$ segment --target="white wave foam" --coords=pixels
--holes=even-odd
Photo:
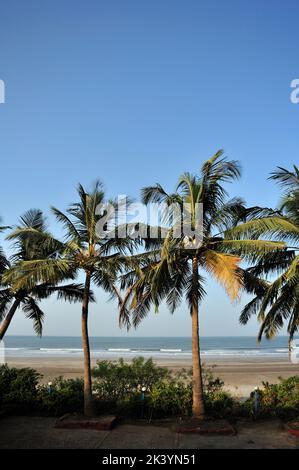
[[[13,348],[5,347],[5,350],[8,351],[16,351],[30,349],[30,348],[21,347],[17,348],[18,347]]]
[[[173,353],[178,352],[182,352],[182,349],[168,349],[162,348],[161,347],[160,352],[170,352],[168,353],[175,352]]]
[[[234,356],[238,357],[243,356],[270,356],[282,354],[287,352],[287,349],[276,350],[272,350],[268,349],[268,350],[263,349],[257,350],[243,349],[245,350],[204,350],[200,353],[205,356]]]
[[[109,348],[108,351],[113,352],[129,352],[132,350],[128,348]]]
[[[83,352],[83,349],[81,348],[41,348],[37,351],[43,352],[41,353],[56,354],[61,354],[76,353]]]

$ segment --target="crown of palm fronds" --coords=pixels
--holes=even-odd
[[[270,283],[265,281],[259,280],[262,289],[254,291],[255,297],[244,308],[240,316],[240,322],[245,325],[251,316],[256,314],[261,324],[258,339],[260,341],[263,334],[269,339],[275,336],[283,326],[285,321],[288,320],[287,329],[290,339],[293,339],[294,335],[298,330],[299,324],[299,256],[294,256],[292,262],[289,258],[283,262],[289,266],[278,276],[276,280]],[[259,284],[254,274],[254,282]]]
[[[255,297],[244,308],[240,317],[240,322],[245,325],[252,314],[257,315],[261,325],[258,340],[262,338],[263,334],[269,339],[277,334],[287,320],[287,330],[291,340],[299,328],[299,257],[297,253],[299,249],[299,169],[294,165],[294,171],[290,171],[280,167],[269,177],[278,182],[283,190],[283,196],[280,206],[282,216],[276,216],[263,218],[257,222],[257,229],[254,233],[253,225],[249,222],[243,230],[238,232],[237,236],[241,237],[245,233],[250,233],[256,236],[263,234],[267,236],[278,237],[287,241],[289,245],[286,249],[278,253],[270,253],[261,261],[247,271],[248,275],[253,276],[256,283],[264,283],[262,289],[254,293]],[[262,276],[278,276],[273,282],[266,282],[258,278]]]
[[[33,321],[35,332],[40,335],[42,332],[42,326],[44,317],[44,313],[39,305],[39,301],[47,298],[53,294],[57,294],[57,299],[72,302],[82,301],[84,288],[82,284],[73,283],[69,284],[57,285],[61,282],[72,276],[68,267],[52,276],[50,280],[45,280],[42,275],[33,275],[32,271],[26,267],[28,263],[31,267],[34,263],[36,266],[54,262],[59,263],[58,254],[62,252],[63,245],[52,238],[50,234],[47,230],[46,222],[41,210],[31,209],[24,214],[20,219],[20,223],[15,229],[7,238],[14,241],[13,245],[14,251],[10,259],[5,258],[1,279],[2,288],[0,291],[0,320],[1,322],[12,306],[14,300],[18,302],[25,315]],[[90,300],[94,301],[93,293],[91,291]]]
[[[6,272],[4,278],[7,283],[12,283],[15,289],[33,289],[35,285],[46,283],[56,285],[66,279],[74,280],[81,269],[90,274],[92,282],[120,300],[120,295],[117,285],[118,276],[122,271],[126,263],[126,253],[132,253],[140,241],[124,237],[117,237],[117,231],[121,228],[115,224],[118,207],[115,201],[108,201],[111,206],[115,208],[115,213],[107,218],[105,212],[105,202],[103,186],[97,181],[90,192],[85,191],[84,187],[80,184],[78,188],[79,201],[70,205],[65,213],[53,207],[52,210],[57,220],[64,227],[64,237],[63,241],[57,239],[48,231],[44,220],[38,211],[32,211],[22,218],[21,223],[9,236],[9,240],[14,240],[18,250],[15,256],[13,268]],[[30,244],[34,239],[35,252],[28,254],[26,247],[27,240]],[[116,230],[116,236],[109,236],[110,231]]]
[[[56,294],[58,300],[64,300],[70,302],[77,302],[82,301],[84,288],[83,284],[77,284],[73,283],[60,286],[56,286],[49,284],[45,284],[35,285],[31,290],[22,290],[15,292],[10,287],[0,289],[0,321],[2,321],[5,317],[15,300],[19,301],[19,306],[25,314],[26,318],[32,320],[35,333],[38,335],[42,335],[42,330],[45,314],[39,305],[40,301],[49,297],[53,294]],[[94,296],[91,291],[90,300],[94,303]]]
[[[241,237],[246,231],[246,223],[251,223],[254,229],[258,230],[255,218],[273,215],[274,211],[257,207],[247,208],[240,198],[229,199],[223,184],[233,181],[240,176],[240,168],[238,162],[229,160],[223,156],[223,152],[219,151],[209,160],[203,164],[199,175],[185,173],[180,177],[174,193],[167,193],[159,183],[142,189],[142,198],[144,203],[159,202],[169,206],[175,203],[182,207],[187,204],[192,227],[196,226],[197,216],[197,204],[202,204],[202,242],[192,244],[192,238],[187,248],[185,236],[174,238],[174,220],[170,218],[164,221],[167,227],[167,236],[156,245],[148,243],[148,247],[154,247],[153,252],[148,252],[131,258],[132,268],[122,278],[122,286],[127,289],[121,309],[127,316],[130,309],[132,313],[134,327],[145,317],[154,305],[156,309],[164,299],[173,313],[184,296],[187,300],[190,308],[194,295],[201,301],[205,294],[203,276],[199,273],[195,284],[190,261],[196,257],[199,270],[211,274],[225,289],[233,301],[237,299],[243,286],[243,271],[239,267],[241,258],[248,262],[262,262],[273,252],[278,252],[286,246],[284,242],[259,239],[259,234],[255,237]]]

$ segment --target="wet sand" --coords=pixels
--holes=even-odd
[[[262,382],[277,383],[280,377],[286,378],[293,375],[299,375],[299,364],[293,364],[286,358],[225,358],[217,359],[209,358],[203,362],[207,367],[212,368],[213,374],[222,379],[225,383],[225,387],[235,395],[240,397],[244,397],[248,396],[255,386],[261,386]],[[35,369],[44,376],[42,382],[47,382],[58,376],[62,375],[66,378],[72,378],[82,376],[83,372],[83,361],[81,357],[72,358],[68,357],[26,357],[6,357],[6,361],[10,367],[31,367]],[[168,367],[175,371],[185,368],[191,367],[191,360],[181,359],[175,358],[171,359],[165,358],[154,359],[157,364]],[[92,365],[95,365],[97,359],[92,359]]]

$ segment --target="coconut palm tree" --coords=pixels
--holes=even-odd
[[[294,165],[293,172],[280,167],[270,175],[270,179],[277,181],[282,186],[283,194],[276,217],[261,218],[258,222],[258,229],[249,222],[239,231],[238,236],[250,233],[254,236],[261,234],[286,240],[288,247],[281,253],[269,254],[267,258],[253,267],[247,269],[247,274],[258,279],[263,288],[259,289],[255,296],[245,307],[240,316],[240,324],[246,324],[252,315],[257,315],[258,319],[261,324],[257,341],[261,341],[263,334],[268,339],[274,337],[287,321],[287,329],[290,342],[299,328],[299,169]],[[276,276],[276,280],[268,281],[261,278],[266,278]]]
[[[62,277],[74,278],[81,272],[84,276],[84,290],[82,304],[82,313],[81,322],[84,359],[84,412],[86,416],[92,416],[94,412],[93,408],[88,323],[89,303],[91,299],[91,283],[103,289],[120,300],[120,295],[116,285],[117,274],[125,260],[123,254],[132,249],[134,242],[124,237],[107,237],[107,232],[113,224],[115,214],[107,214],[103,211],[99,213],[99,209],[105,205],[104,189],[100,182],[96,182],[91,192],[86,192],[82,185],[78,185],[78,202],[71,204],[65,214],[56,208],[51,209],[65,230],[65,239],[60,241],[47,234],[38,235],[34,229],[18,230],[14,232],[13,237],[28,233],[32,236],[36,235],[40,242],[50,248],[55,255],[47,259],[35,257],[35,259],[23,261],[17,265],[17,275],[14,279],[14,285],[18,287],[38,282],[53,282]],[[111,200],[110,206],[114,204]]]
[[[227,160],[220,150],[209,160],[204,163],[199,176],[185,173],[179,179],[175,193],[169,194],[158,184],[142,189],[143,203],[162,203],[168,207],[175,202],[181,209],[178,213],[186,215],[184,219],[171,215],[164,218],[164,230],[165,238],[160,240],[160,248],[157,248],[157,240],[146,239],[146,247],[152,250],[142,255],[136,255],[131,258],[132,269],[122,279],[122,287],[128,288],[121,308],[130,308],[132,315],[132,323],[136,327],[149,312],[153,304],[157,309],[162,301],[165,299],[172,313],[177,308],[183,298],[187,301],[191,316],[192,330],[193,403],[193,417],[201,421],[205,415],[199,337],[199,306],[205,295],[203,274],[207,273],[213,276],[224,288],[233,301],[237,299],[243,286],[242,271],[239,266],[240,259],[255,261],[263,257],[268,253],[283,248],[283,243],[251,239],[239,240],[227,235],[228,228],[235,227],[238,221],[247,217],[247,212],[241,199],[228,200],[226,191],[223,185],[232,181],[241,176],[238,162]],[[185,219],[190,222],[192,230],[196,231],[197,222],[201,219],[201,232],[186,236],[183,232],[179,237],[176,232],[178,226],[185,228]],[[202,213],[200,218],[198,207],[202,207]],[[257,207],[250,213],[259,212]]]
[[[14,245],[15,251],[9,260],[2,251],[2,268],[0,278],[0,340],[2,340],[18,308],[21,308],[28,319],[32,319],[35,333],[41,336],[44,316],[44,312],[39,305],[39,301],[47,298],[51,295],[57,293],[57,299],[63,299],[67,301],[74,302],[82,300],[83,296],[83,285],[74,283],[65,285],[60,285],[48,283],[34,283],[29,286],[15,289],[13,285],[13,279],[16,267],[20,262],[33,260],[36,258],[42,258],[46,259],[52,255],[52,248],[50,249],[44,244],[39,243],[37,238],[27,233],[22,233],[22,230],[32,228],[39,233],[46,233],[46,227],[44,215],[40,210],[29,210],[20,219],[21,223],[18,228],[19,234],[16,239]]]

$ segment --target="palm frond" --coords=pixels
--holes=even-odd
[[[299,227],[286,218],[284,217],[267,217],[254,220],[250,220],[231,229],[226,232],[226,238],[247,239],[257,239],[262,236],[265,237],[277,238],[281,240],[292,240],[295,242],[299,242]]]
[[[240,291],[243,287],[242,278],[242,274],[239,267],[240,258],[232,255],[217,252],[213,250],[207,250],[205,253],[203,263],[205,268],[225,289],[230,298],[234,301],[239,297]]]
[[[54,207],[51,208],[51,209],[57,220],[59,222],[63,225],[66,230],[65,237],[66,241],[68,242],[71,240],[75,240],[76,244],[80,243],[80,236],[75,226],[72,222],[67,216],[67,215],[62,212],[58,209]]]
[[[298,190],[299,186],[299,171],[298,167],[295,165],[293,166],[294,170],[293,172],[286,169],[282,167],[277,167],[277,170],[271,173],[269,179],[271,179],[277,181],[287,192],[291,190]]]
[[[51,295],[57,293],[57,300],[62,300],[67,301],[71,303],[79,302],[83,300],[84,290],[84,285],[82,284],[70,283],[72,284],[58,285],[58,286],[47,284],[40,284],[35,286],[31,291],[31,295],[40,300],[48,298]],[[93,292],[90,292],[89,301],[91,302],[95,302],[95,298]]]
[[[237,240],[231,239],[223,239],[220,243],[216,240],[215,244],[215,248],[222,251],[240,256],[244,260],[250,262],[257,262],[264,259],[264,257],[270,254],[279,252],[285,250],[286,246],[285,242],[275,242],[267,240],[253,239],[254,240],[248,239]],[[209,244],[213,246],[213,241]]]
[[[198,274],[196,281],[196,283],[194,283],[194,279],[192,275],[192,273],[190,273],[186,280],[186,297],[188,304],[190,313],[191,313],[194,296],[196,296],[198,300],[198,303],[202,301],[206,294],[204,287],[205,282],[205,278],[202,276]]]
[[[1,289],[0,292],[0,321],[2,321],[6,315],[10,307],[11,303],[13,299],[13,295],[10,289],[8,288],[4,289]]]
[[[45,218],[42,211],[39,209],[31,209],[27,211],[20,218],[21,226],[25,228],[32,228],[36,230],[43,231],[41,232],[46,231],[46,225]]]
[[[42,334],[43,325],[44,317],[44,313],[40,308],[35,300],[31,297],[26,297],[22,303],[22,308],[27,318],[33,321],[33,326],[35,333],[39,336],[43,335]]]
[[[32,261],[24,261],[19,263],[5,272],[3,276],[3,279],[5,283],[12,285],[15,290],[25,289],[30,291],[36,284],[43,283],[49,283],[56,284],[68,278],[73,280],[76,276],[76,268],[72,260],[64,259],[37,259]]]

